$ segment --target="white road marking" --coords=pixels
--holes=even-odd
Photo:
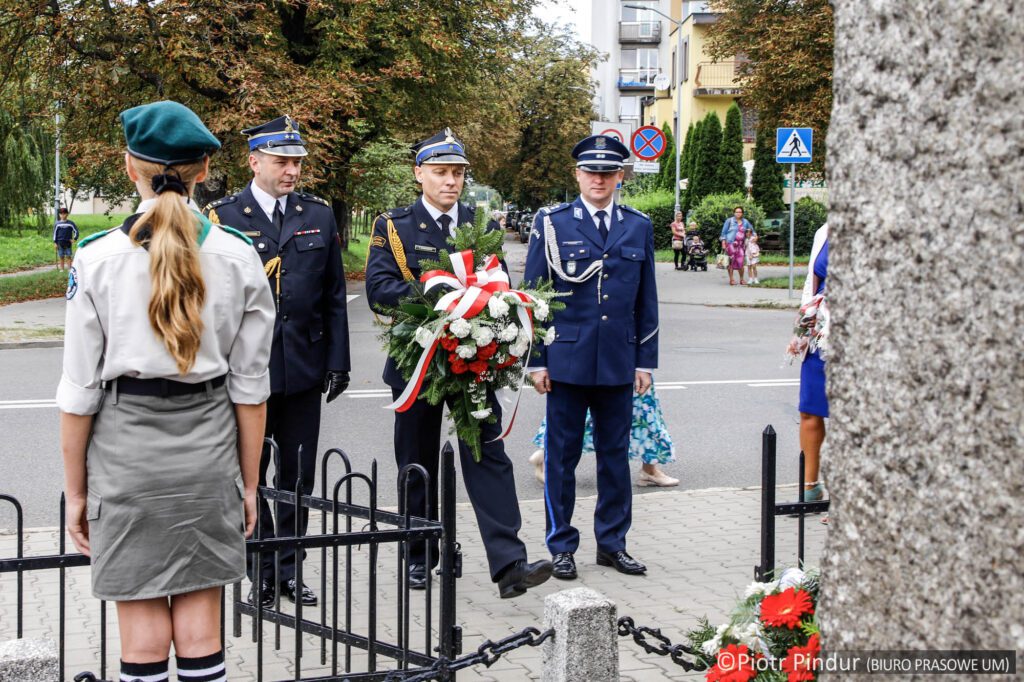
[[[782,387],[790,388],[799,386],[799,380],[794,378],[782,378],[778,379],[744,380],[709,380],[687,381],[656,381],[655,388],[660,391],[683,390],[691,386],[738,385],[759,388]],[[0,400],[0,410],[32,409],[39,408],[56,408],[56,401],[52,399],[27,399],[25,400]],[[391,388],[373,388],[369,389],[349,389],[343,394],[352,399],[391,399],[392,393]],[[350,300],[358,296],[349,295]]]
[[[347,303],[351,303],[354,299],[359,298],[360,295],[353,295],[349,294],[351,295],[347,295]]]

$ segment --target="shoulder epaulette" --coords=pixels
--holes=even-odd
[[[95,241],[113,232],[121,229],[121,225],[92,234],[79,241],[78,248],[82,248]]]
[[[244,241],[247,245],[252,245],[252,240],[242,232],[232,227],[223,225],[218,225],[222,230]]]
[[[622,209],[647,219],[650,219],[648,215],[637,209],[627,205],[621,204],[620,205]]]
[[[330,206],[327,200],[324,199],[315,195],[303,192],[295,192],[299,198],[304,200],[321,204],[325,206]]]
[[[558,204],[542,208],[541,211],[547,214],[551,214],[568,208],[572,204],[566,203]]]
[[[237,201],[236,195],[228,195],[207,204],[203,211],[205,213],[217,208],[223,205]]]
[[[387,217],[394,218],[400,218],[404,217],[408,215],[412,212],[412,205],[408,205],[410,206],[399,207],[392,209],[388,211],[383,214]]]

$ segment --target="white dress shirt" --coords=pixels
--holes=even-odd
[[[187,383],[198,383],[226,375],[227,394],[235,404],[260,404],[270,395],[269,359],[276,311],[270,286],[257,252],[246,242],[213,225],[200,246],[199,256],[206,292],[201,318],[203,327],[195,363],[188,374],[180,375],[175,361],[149,323],[148,307],[152,292],[149,253],[118,228],[77,250],[73,263],[71,284],[67,293],[63,374],[57,390],[57,405],[63,412],[80,415],[94,415],[101,407],[104,393],[102,383],[124,375],[143,379],[164,378]],[[156,199],[141,202],[138,212],[146,212]]]
[[[274,215],[275,202],[279,204],[282,215],[284,214],[286,207],[288,194],[276,198],[264,191],[253,181],[251,184],[251,193],[272,224],[274,224]]]
[[[424,195],[423,200],[424,206],[437,225],[440,226],[439,218],[443,215],[447,215],[451,217],[451,222],[449,226],[449,236],[454,236],[454,231],[458,226],[458,210],[459,206],[457,201],[448,211],[443,211],[433,206]]]

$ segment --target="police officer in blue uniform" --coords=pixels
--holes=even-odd
[[[523,281],[534,282],[550,278],[557,290],[572,293],[555,319],[556,339],[529,362],[536,391],[547,395],[545,457],[546,544],[553,556],[555,578],[573,579],[578,575],[574,556],[579,544],[579,531],[571,525],[575,499],[575,470],[581,455],[586,413],[589,408],[593,419],[599,496],[595,516],[598,565],[611,566],[625,574],[645,574],[646,567],[626,553],[626,535],[631,523],[631,484],[628,456],[633,392],[644,393],[651,386],[651,371],[657,366],[658,320],[652,221],[634,208],[614,203],[614,190],[623,177],[622,165],[630,152],[614,137],[599,135],[585,138],[572,149],[580,195],[574,202],[545,209],[537,213],[531,235]]]
[[[421,277],[421,260],[437,260],[442,249],[453,250],[446,240],[458,226],[473,221],[473,211],[458,202],[469,163],[462,143],[447,129],[415,146],[415,176],[424,193],[414,204],[386,212],[375,220],[366,267],[367,300],[375,311],[397,306],[401,300],[413,293],[413,283]],[[485,547],[491,575],[502,598],[516,597],[549,579],[552,565],[546,560],[528,563],[525,546],[518,536],[521,521],[512,468],[501,441],[501,409],[492,396],[491,407],[499,419],[494,425],[481,421],[483,449],[481,462],[475,462],[466,443],[459,441],[461,469]],[[437,519],[437,484],[443,405],[431,405],[420,398],[407,411],[395,414],[394,441],[397,466],[421,464],[430,474],[432,504],[428,508],[426,486],[416,477],[410,478],[409,507],[411,514]],[[437,543],[433,544],[428,562],[426,542],[411,545],[408,575],[410,588],[425,589],[428,572],[438,561]],[[408,383],[390,356],[386,363],[383,377],[397,399]]]
[[[204,209],[212,221],[234,227],[249,237],[262,260],[275,297],[277,309],[270,364],[272,394],[268,402],[266,436],[274,438],[280,449],[280,466],[274,483],[279,490],[294,491],[299,474],[299,450],[301,446],[302,491],[310,495],[314,484],[321,411],[321,392],[330,403],[349,386],[350,360],[345,278],[336,223],[330,205],[322,198],[296,190],[303,158],[308,155],[296,121],[287,115],[242,131],[248,138],[253,179],[241,192],[213,202]],[[248,599],[254,600],[256,578],[263,580],[262,595],[265,606],[274,603],[276,590],[293,601],[300,598],[305,605],[316,605],[317,597],[308,586],[295,584],[295,550],[280,551],[280,572],[274,580],[274,553],[265,554],[260,572],[250,562],[249,573],[254,585]],[[295,527],[295,506],[281,503],[277,527],[278,535],[292,535]],[[275,537],[274,520],[264,500],[258,535],[263,538]],[[265,448],[261,464],[260,485],[265,485],[271,453]],[[300,508],[299,532],[306,533],[308,511]]]

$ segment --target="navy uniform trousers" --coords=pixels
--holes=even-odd
[[[546,397],[546,415],[548,427],[545,437],[545,479],[546,543],[551,553],[577,552],[580,533],[571,523],[576,497],[575,471],[581,457],[587,409],[591,411],[594,427],[598,497],[594,520],[595,535],[599,550],[612,553],[625,549],[625,537],[631,525],[632,492],[628,454],[632,415],[633,385],[613,386],[587,386],[551,381],[551,390]]]
[[[518,537],[521,521],[514,481],[513,465],[505,452],[502,441],[487,443],[501,435],[501,408],[492,397],[490,404],[498,420],[495,424],[482,423],[482,457],[480,462],[474,461],[471,450],[461,439],[458,446],[463,479],[474,510],[486,553],[492,580],[497,580],[501,571],[514,562],[527,557],[524,544]],[[432,505],[427,510],[427,488],[416,474],[410,475],[408,493],[409,509],[412,515],[438,519],[439,446],[443,421],[443,405],[431,405],[424,400],[417,399],[408,411],[395,413],[394,439],[397,464],[400,468],[410,464],[420,464],[430,475]],[[431,542],[429,565],[426,559],[427,542],[421,541],[410,544],[410,563],[427,564],[431,568],[437,565],[439,557],[437,542]],[[397,399],[404,389],[392,387],[393,398]]]
[[[303,495],[312,494],[316,472],[317,450],[321,416],[322,394],[319,387],[293,394],[272,393],[267,403],[266,437],[273,437],[279,448],[279,455],[275,464],[276,473],[272,488],[289,492],[295,492],[295,483],[299,481],[299,467],[300,459],[297,455],[301,445],[301,486]],[[294,505],[283,503],[270,504],[260,495],[258,503],[261,507],[259,524],[254,536],[262,539],[305,534],[308,522],[308,508],[300,508],[298,532],[296,533],[296,514]],[[295,576],[295,548],[280,550],[277,582],[285,582]],[[260,463],[260,486],[266,486],[268,468],[275,456],[265,444]],[[274,552],[262,554],[262,578],[273,584],[274,574]],[[252,580],[255,576],[255,554],[248,554],[248,574]],[[277,513],[276,534],[275,524],[271,509]]]

